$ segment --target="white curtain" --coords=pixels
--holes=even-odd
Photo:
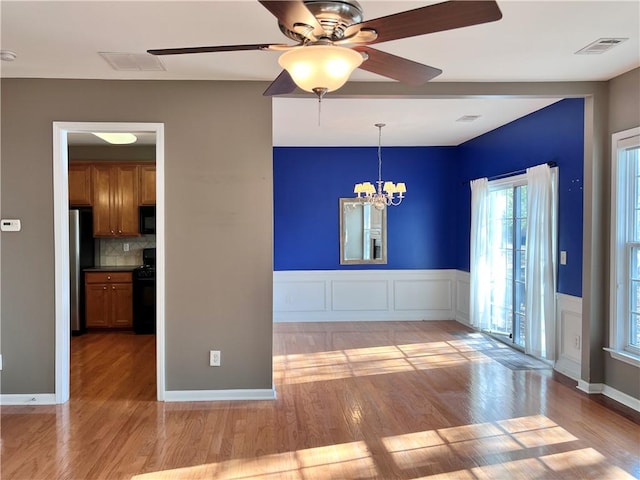
[[[489,219],[489,187],[487,178],[481,178],[470,182],[471,188],[471,221],[470,244],[470,321],[473,326],[479,329],[488,329],[490,320],[490,270]]]
[[[527,211],[526,284],[526,312],[527,330],[525,344],[525,352],[540,358],[555,360],[555,304],[556,278],[555,274],[556,244],[555,193],[554,176],[548,165],[544,164],[527,169]]]

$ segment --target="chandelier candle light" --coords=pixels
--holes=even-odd
[[[406,192],[406,185],[402,182],[395,183],[388,181],[383,181],[381,173],[382,166],[381,145],[381,134],[382,128],[386,125],[383,123],[378,123],[374,125],[379,128],[378,156],[378,173],[377,188],[370,182],[357,183],[354,188],[354,192],[361,203],[365,205],[373,205],[377,210],[382,210],[387,206],[398,206],[402,201]]]

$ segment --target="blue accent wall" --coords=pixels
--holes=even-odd
[[[458,256],[457,269],[469,271],[470,201],[470,191],[469,180],[484,177],[489,177],[555,160],[559,168],[558,251],[567,250],[567,265],[558,265],[558,292],[578,296],[582,296],[582,253],[583,197],[584,129],[584,99],[563,100],[469,141],[458,147],[457,158],[461,180],[458,184],[458,205],[459,229],[456,239]]]
[[[382,147],[383,179],[397,182],[404,181],[408,187],[407,199],[400,206],[389,208],[387,217],[388,265],[339,265],[339,197],[354,197],[353,186],[357,182],[377,180],[377,147],[275,147],[274,152],[274,270],[405,269],[441,269],[456,268],[457,254],[451,243],[451,229],[455,227],[454,209],[457,202],[456,192],[449,187],[456,182],[456,147]]]
[[[382,147],[383,179],[407,183],[407,197],[400,207],[391,207],[388,212],[388,265],[339,265],[339,197],[353,197],[353,185],[358,182],[377,180],[377,147],[274,147],[274,270],[425,269],[452,269],[469,270],[470,179],[501,174],[554,160],[559,165],[559,249],[568,251],[568,265],[559,267],[558,292],[581,296],[582,255],[582,206],[584,103],[583,99],[566,99],[508,124],[456,147]]]

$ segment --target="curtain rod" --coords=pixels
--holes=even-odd
[[[526,173],[527,168],[523,168],[525,169],[521,169],[496,175],[486,178],[490,181],[508,177],[521,174]],[[545,163],[551,168],[557,167],[557,163],[554,161],[549,161]],[[463,180],[462,184],[469,184],[472,180],[464,181]]]

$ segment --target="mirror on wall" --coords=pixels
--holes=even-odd
[[[340,264],[387,264],[386,208],[379,210],[370,205],[362,205],[359,200],[352,198],[340,198]]]

